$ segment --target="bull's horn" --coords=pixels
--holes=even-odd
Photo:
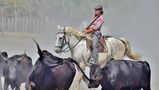
[[[26,56],[26,49],[24,49],[24,53]]]
[[[40,47],[37,42],[33,39],[33,40],[36,44],[38,51],[39,56],[42,57],[42,52],[40,48]]]
[[[20,61],[25,58],[26,54],[25,53],[22,55],[23,56],[19,58],[18,61]]]

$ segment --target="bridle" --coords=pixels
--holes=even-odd
[[[60,46],[55,46],[57,47],[61,49],[62,49],[60,52],[67,52],[66,49],[67,51],[68,47],[63,50],[63,49],[63,47],[67,44],[66,37],[65,26],[63,32],[57,32],[57,34],[56,35],[61,33],[64,34],[63,37],[62,42]]]
[[[78,42],[72,47],[70,47],[69,41],[71,40],[69,39],[67,34],[66,33],[65,28],[64,26],[63,32],[59,32],[56,34],[63,33],[64,34],[61,46],[58,47],[62,49],[60,52],[60,53],[65,52],[63,53],[67,52],[72,49],[76,47],[82,39],[79,39],[75,36],[78,40]],[[64,49],[62,48],[66,45],[68,44],[68,46]],[[67,41],[66,37],[67,39],[68,37],[68,43]],[[70,50],[67,50],[68,49]]]

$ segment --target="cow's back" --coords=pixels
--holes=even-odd
[[[56,67],[53,69],[52,70],[55,76],[56,78],[57,76],[57,80],[56,84],[59,85],[61,85],[57,88],[63,87],[70,86],[72,82],[76,72],[74,64],[70,62],[66,61],[64,61],[64,64],[60,65],[57,67]]]
[[[68,61],[64,61],[63,64],[53,67],[44,67],[46,66],[40,63],[41,62],[36,62],[36,66],[34,66],[35,68],[32,73],[31,73],[29,77],[29,81],[33,82],[35,84],[35,88],[37,88],[34,90],[49,90],[62,89],[66,89],[66,90],[70,87],[76,72],[75,67],[72,63]]]
[[[31,70],[33,66],[34,65],[30,65],[26,67],[22,65],[18,67],[17,68],[18,72],[17,70],[16,75],[17,75],[16,78],[17,76],[16,80],[18,83],[22,83],[26,82],[28,75]]]
[[[114,60],[110,61],[107,65],[102,71],[102,72],[104,76],[102,82],[103,80],[102,84],[103,88],[112,88],[112,90],[116,90],[117,88],[121,88],[121,87],[125,88],[130,89],[133,87],[133,88],[144,87],[148,85],[149,83],[150,85],[150,73],[151,73],[149,65],[146,61],[138,61],[122,60]]]

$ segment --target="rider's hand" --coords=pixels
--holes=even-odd
[[[93,32],[93,28],[88,28],[87,30],[86,28],[84,32],[87,34],[92,33]]]

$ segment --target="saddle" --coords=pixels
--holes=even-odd
[[[99,41],[98,48],[98,52],[101,53],[107,52],[106,47],[106,41],[104,40],[106,40],[105,36],[101,36]],[[86,44],[88,49],[91,51],[93,50],[93,41],[91,40],[86,39]]]

